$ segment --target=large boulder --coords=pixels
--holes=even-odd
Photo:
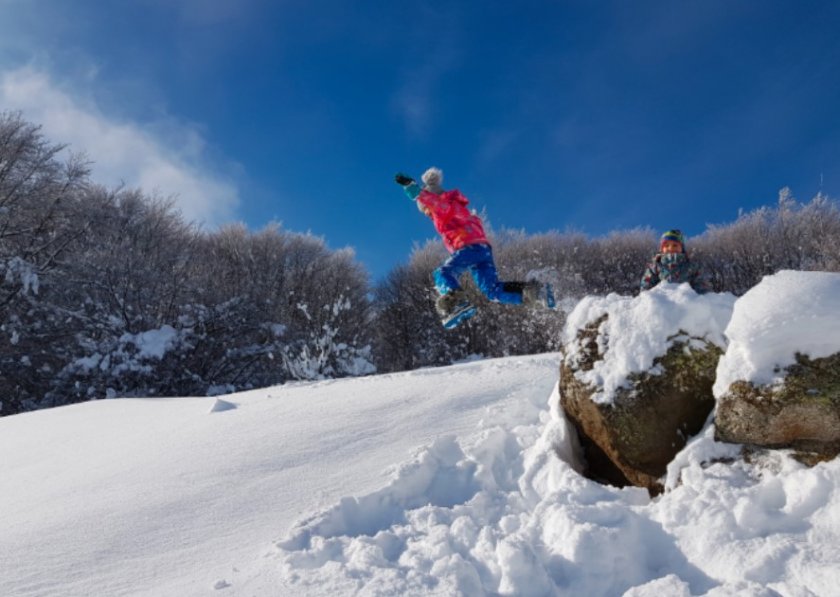
[[[717,440],[769,448],[789,448],[802,452],[800,458],[810,461],[832,458],[840,452],[840,273],[783,271],[765,278],[736,302],[732,318],[726,330],[729,346],[719,365],[714,390],[718,403],[715,419],[715,436]]]
[[[698,295],[686,284],[677,286],[664,284],[635,298],[616,296],[584,298],[570,315],[565,331],[560,381],[560,402],[567,416],[577,429],[587,462],[587,476],[618,485],[631,484],[647,488],[654,495],[662,490],[660,479],[665,475],[667,466],[691,436],[700,431],[715,406],[712,390],[717,363],[725,344],[722,330],[730,318],[734,297],[730,295]]]
[[[785,368],[784,382],[764,385],[757,385],[741,380],[732,383],[719,401],[715,422],[716,429],[715,438],[721,441],[754,445],[767,448],[791,448],[801,452],[814,454],[818,459],[835,457],[840,451],[840,353],[825,358],[811,359],[805,355],[796,354],[796,363]]]

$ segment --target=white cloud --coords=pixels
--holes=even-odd
[[[402,84],[393,96],[392,106],[397,115],[402,118],[406,130],[415,137],[423,138],[429,136],[429,130],[433,127],[440,100],[438,96],[444,78],[461,64],[462,56],[459,39],[457,32],[460,19],[455,12],[440,13],[427,6],[423,6],[418,23],[405,33],[411,46],[418,49],[412,53],[416,59],[410,69],[406,69]],[[433,22],[440,26],[435,30],[435,43],[430,45],[426,42],[428,37],[427,22]]]
[[[176,204],[186,219],[209,225],[217,225],[233,219],[239,201],[238,190],[233,181],[218,174],[207,154],[206,143],[195,127],[175,122],[145,124],[118,121],[105,115],[91,100],[64,90],[45,73],[29,66],[0,74],[0,109],[20,111],[29,122],[42,125],[45,136],[52,142],[69,144],[72,151],[84,151],[93,163],[93,179],[100,184],[115,185],[122,183],[166,196],[173,196]]]
[[[401,116],[407,130],[415,137],[424,137],[431,122],[432,108],[432,99],[428,91],[412,89],[408,87],[404,87],[397,95],[394,102],[397,111]]]
[[[514,146],[521,136],[521,131],[513,128],[498,128],[483,133],[481,141],[476,154],[477,161],[481,164],[487,166],[491,165],[501,159],[509,152],[510,148]]]

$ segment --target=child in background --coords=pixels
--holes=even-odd
[[[481,219],[467,209],[468,199],[456,189],[447,191],[442,188],[443,174],[440,169],[431,167],[422,175],[423,189],[408,175],[398,173],[394,180],[402,186],[408,197],[415,201],[419,210],[431,218],[447,249],[451,255],[434,273],[435,286],[439,294],[435,307],[445,328],[452,328],[474,315],[476,310],[469,301],[459,282],[461,275],[469,270],[482,293],[493,302],[516,305],[520,304],[533,305],[540,301],[550,308],[554,306],[550,287],[537,281],[521,282],[499,282],[491,247],[485,233]]]
[[[710,291],[711,287],[707,279],[696,264],[689,259],[685,249],[685,239],[680,230],[673,229],[664,233],[660,239],[659,253],[654,257],[644,272],[640,285],[642,290],[649,290],[661,282],[678,283],[688,282],[699,295]]]

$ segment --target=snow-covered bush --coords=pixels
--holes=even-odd
[[[583,295],[615,292],[634,296],[646,262],[655,250],[657,233],[647,228],[616,232],[600,239],[576,232],[529,234],[519,231],[490,232],[501,279],[518,280],[535,271],[550,272],[562,309],[554,314],[491,304],[466,280],[465,287],[480,308],[478,316],[454,331],[443,330],[435,312],[432,272],[447,256],[438,239],[416,248],[407,264],[396,267],[374,289],[351,249],[331,250],[322,238],[289,232],[274,224],[254,233],[241,224],[206,233],[183,221],[170,200],[138,189],[108,189],[91,182],[85,161],[43,138],[38,127],[23,120],[19,114],[0,112],[0,382],[6,391],[0,415],[107,394],[185,395],[263,386],[298,379],[389,371],[452,363],[476,355],[489,357],[557,350],[565,315]],[[837,203],[821,195],[801,206],[784,190],[777,206],[744,214],[733,224],[716,226],[688,243],[701,264],[712,276],[716,290],[742,294],[764,276],[783,268],[840,271],[840,212]],[[168,328],[175,331],[173,342],[160,358],[148,357],[129,339]]]
[[[706,232],[691,243],[698,260],[710,275],[716,290],[725,290],[741,295],[760,282],[763,277],[785,269],[795,270],[840,271],[840,205],[820,193],[805,205],[797,202],[788,188],[780,190],[777,204],[742,213],[735,222],[710,227]]]
[[[341,333],[340,314],[352,309],[352,301],[341,296],[333,305],[323,305],[321,308],[328,312],[327,321],[318,329],[310,330],[308,336],[293,343],[282,346],[280,352],[285,370],[291,378],[299,380],[312,380],[343,376],[356,376],[374,373],[376,369],[371,360],[371,350],[369,345],[360,347],[340,341]],[[311,320],[307,306],[299,303],[298,308]]]

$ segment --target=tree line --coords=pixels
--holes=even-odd
[[[289,231],[274,223],[255,233],[239,223],[208,232],[184,221],[170,200],[137,189],[107,188],[94,182],[84,158],[45,138],[38,127],[16,113],[0,113],[0,383],[0,415],[114,396],[206,396],[288,382],[404,370],[451,363],[478,355],[488,357],[558,350],[564,315],[584,294],[638,293],[640,275],[656,247],[658,234],[650,229],[633,229],[594,239],[573,231],[532,235],[506,229],[492,235],[496,261],[503,279],[522,279],[533,273],[549,277],[558,290],[561,308],[554,312],[507,308],[487,302],[467,280],[466,289],[481,308],[480,315],[456,330],[444,331],[435,315],[432,272],[446,256],[438,240],[416,247],[408,260],[374,283],[351,249],[331,250],[321,238]],[[690,252],[709,273],[715,290],[742,294],[767,274],[783,269],[840,271],[840,214],[837,203],[821,195],[802,205],[784,189],[777,205],[742,214],[735,222],[710,228],[690,241]]]

